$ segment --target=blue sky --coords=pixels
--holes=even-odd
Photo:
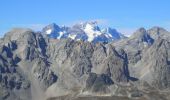
[[[170,0],[1,0],[0,5],[0,35],[2,35],[7,31],[12,28],[17,27],[28,27],[36,29],[39,29],[45,25],[54,22],[60,25],[70,25],[74,23],[82,21],[97,20],[104,26],[110,26],[119,30],[124,33],[128,34],[140,27],[150,28],[151,27],[156,26],[160,26],[165,28],[169,30],[170,28]]]

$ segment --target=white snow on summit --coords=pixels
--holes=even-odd
[[[49,30],[46,30],[46,34],[51,34],[52,30],[51,29],[47,29]]]
[[[90,42],[94,40],[94,38],[102,34],[100,31],[96,30],[95,30],[94,26],[90,25],[92,24],[87,24],[84,30],[88,37],[88,41]]]

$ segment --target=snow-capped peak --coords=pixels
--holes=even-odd
[[[88,37],[88,41],[90,42],[94,40],[94,38],[102,34],[101,31],[99,31],[96,27],[98,26],[95,26],[92,24],[87,23],[84,30]]]
[[[125,37],[120,33],[116,31],[117,30],[111,28],[107,28],[101,29],[98,25],[96,21],[92,21],[94,22],[84,22],[77,24],[74,25],[70,27],[63,26],[59,26],[55,24],[54,23],[49,25],[44,28],[43,29],[43,33],[47,34],[48,37],[53,38],[59,39],[64,38],[70,38],[76,40],[80,40],[92,42],[109,42],[115,40],[117,40]]]

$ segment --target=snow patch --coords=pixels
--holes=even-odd
[[[70,35],[70,33],[68,37],[74,40],[76,37],[76,35]]]
[[[94,38],[102,34],[100,31],[96,31],[94,27],[95,26],[93,26],[89,24],[87,24],[84,30],[88,37],[88,41],[90,42],[94,40]]]
[[[64,31],[65,32],[60,31],[62,32],[59,32],[59,36],[56,38],[59,39],[67,32]]]
[[[50,29],[46,31],[46,34],[51,34],[52,30]]]
[[[104,35],[108,38],[112,38],[112,35],[110,34],[106,34]]]

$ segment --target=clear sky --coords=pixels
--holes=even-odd
[[[170,28],[170,0],[1,0],[0,3],[0,35],[5,34],[3,33],[14,27],[28,27],[36,29],[38,29],[42,27],[47,24],[54,22],[60,25],[70,25],[77,22],[82,21],[94,20],[98,20],[105,26],[110,26],[128,34],[138,28],[141,27],[149,28],[155,26],[160,26],[165,28],[169,30]]]

